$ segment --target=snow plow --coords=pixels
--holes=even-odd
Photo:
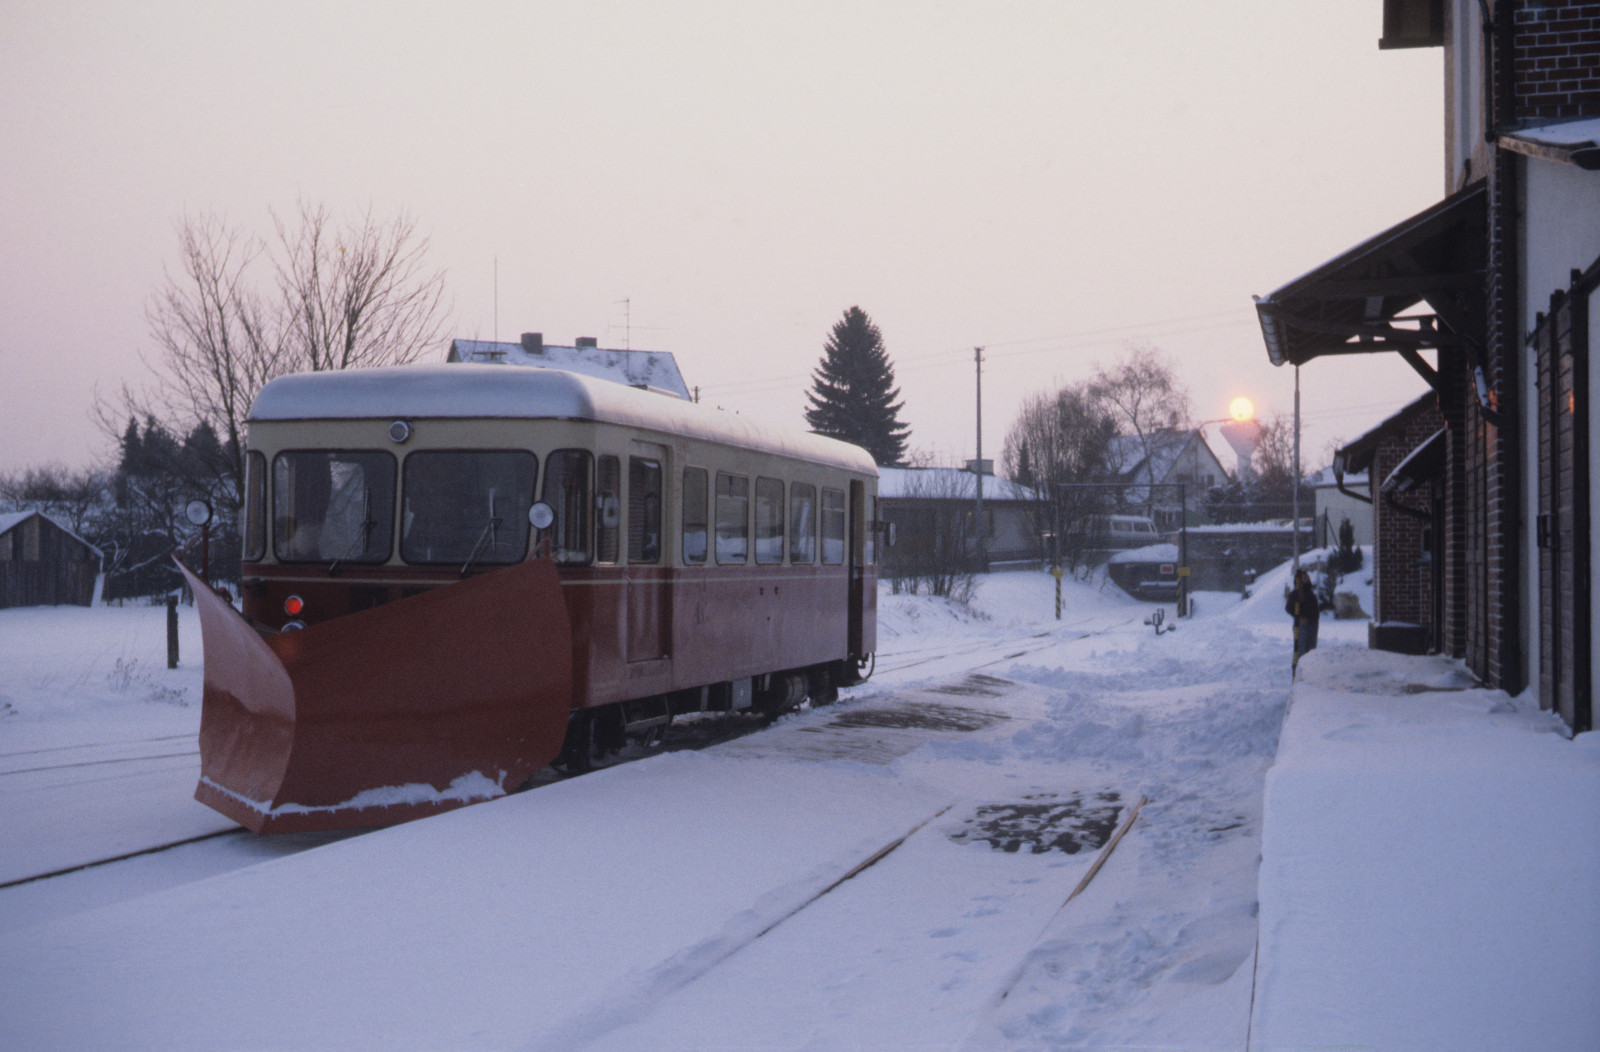
[[[265,636],[185,567],[200,617],[205,657],[200,744],[202,771],[195,798],[257,833],[307,831],[393,824],[506,794],[556,757],[566,735],[572,703],[572,646],[568,615],[555,565],[547,558],[538,558],[297,630]]]

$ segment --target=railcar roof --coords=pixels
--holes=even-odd
[[[758,424],[742,416],[657,393],[553,369],[526,369],[494,364],[441,364],[401,366],[294,374],[270,381],[256,396],[247,419],[251,422],[317,420],[449,418],[468,419],[582,420],[612,423],[818,462],[872,476],[878,472],[869,454],[855,445],[817,435]]]

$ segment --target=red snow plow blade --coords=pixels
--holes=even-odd
[[[566,732],[571,699],[571,634],[557,572],[550,560],[541,558],[300,630],[265,637],[184,567],[200,615],[205,658],[200,750],[203,770],[195,798],[257,833],[319,830],[393,824],[505,794],[556,757]]]

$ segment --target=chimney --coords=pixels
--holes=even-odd
[[[598,348],[597,338],[593,337],[577,337],[575,343],[575,347],[580,348]]]
[[[521,333],[520,341],[523,350],[530,355],[539,355],[544,353],[542,337],[542,333],[533,332],[529,333]]]

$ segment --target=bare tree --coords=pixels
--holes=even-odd
[[[14,475],[0,475],[0,510],[40,510],[65,522],[73,532],[85,537],[90,533],[95,512],[107,501],[111,483],[106,472],[93,468],[73,470],[54,464],[41,467],[33,467]]]
[[[1188,393],[1177,381],[1169,360],[1159,349],[1145,344],[1132,347],[1127,358],[1113,367],[1100,369],[1089,385],[1093,395],[1109,409],[1117,421],[1119,433],[1136,438],[1137,459],[1147,459],[1152,451],[1152,438],[1160,432],[1183,429],[1189,426],[1190,413]],[[1129,470],[1138,462],[1135,458],[1132,462],[1111,465],[1118,470]]]
[[[949,468],[911,469],[906,492],[885,515],[895,523],[895,545],[880,550],[881,574],[890,582],[892,593],[926,594],[965,603],[973,596],[980,559],[973,485],[967,472]]]
[[[178,226],[181,273],[169,273],[146,307],[153,349],[145,359],[155,378],[148,389],[124,387],[118,400],[96,399],[95,416],[108,437],[120,436],[125,419],[155,417],[181,435],[205,423],[217,434],[222,449],[224,485],[218,496],[236,509],[243,497],[244,421],[254,396],[267,381],[286,373],[412,362],[441,339],[445,322],[443,274],[425,267],[427,244],[407,215],[383,224],[370,213],[339,227],[326,207],[301,201],[297,227],[273,215],[277,239],[273,249],[213,214],[184,218]]]
[[[1002,470],[1008,477],[1035,490],[1041,497],[1034,514],[1036,527],[1046,542],[1045,557],[1077,570],[1093,540],[1090,525],[1095,515],[1104,509],[1109,494],[1083,483],[1104,482],[1112,441],[1119,434],[1113,408],[1103,401],[1092,382],[1080,382],[1051,393],[1039,393],[1029,398],[1009,430],[1002,451]]]
[[[441,339],[443,327],[444,274],[426,268],[427,240],[417,234],[413,218],[403,214],[384,224],[369,211],[357,221],[337,229],[327,207],[300,201],[297,226],[292,227],[274,215],[281,255],[277,269],[286,350],[295,370],[324,371],[414,362]]]
[[[1252,496],[1259,510],[1275,518],[1288,518],[1292,513],[1295,487],[1300,486],[1302,510],[1307,513],[1314,507],[1314,494],[1301,478],[1297,479],[1293,417],[1278,414],[1264,423],[1253,458],[1256,475]]]
[[[152,387],[137,390],[125,384],[116,404],[97,398],[96,415],[103,431],[117,437],[126,418],[153,418],[175,423],[180,432],[207,422],[222,440],[225,474],[235,502],[242,498],[243,423],[253,396],[266,381],[287,370],[280,323],[272,306],[250,284],[251,270],[264,251],[263,244],[213,215],[185,218],[178,227],[181,276],[169,274],[147,305],[146,314],[154,351],[143,359],[155,375]]]

